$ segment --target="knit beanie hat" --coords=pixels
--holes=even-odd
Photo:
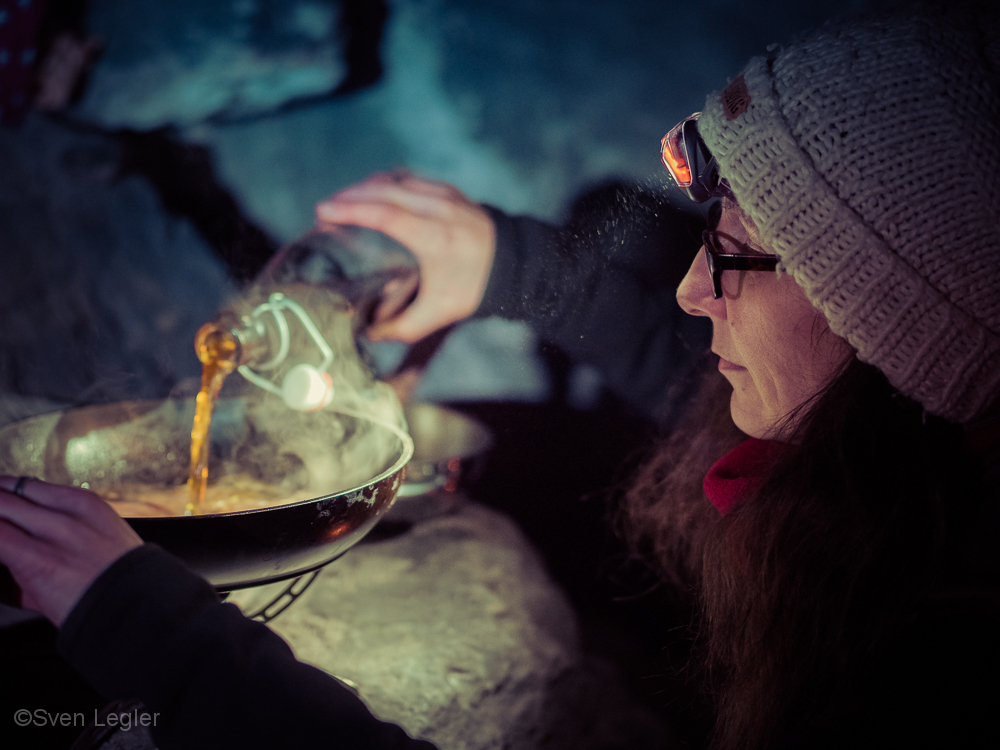
[[[930,412],[961,423],[980,415],[1000,391],[1000,34],[996,25],[966,11],[920,8],[902,14],[827,27],[767,57],[754,58],[724,91],[710,95],[697,127],[739,204],[758,226],[762,240],[829,322],[831,329],[855,347],[861,360],[879,368],[897,389],[921,403]]]

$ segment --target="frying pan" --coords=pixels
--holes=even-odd
[[[389,423],[353,414],[307,414],[289,411],[279,433],[262,423],[252,405],[240,398],[218,401],[212,424],[210,466],[216,477],[230,471],[249,472],[265,482],[286,483],[307,464],[336,463],[345,435],[369,440],[380,448],[372,466],[358,474],[356,467],[346,466],[343,485],[304,501],[272,507],[218,514],[126,519],[144,540],[160,545],[223,592],[293,578],[319,568],[338,557],[364,537],[391,506],[402,483],[404,468],[413,453],[413,444],[406,432]],[[35,476],[46,481],[87,487],[99,493],[128,482],[168,487],[185,482],[194,399],[163,401],[134,401],[70,409],[35,417],[0,428],[0,474]],[[311,446],[302,457],[287,446],[288,436],[309,436],[298,444]],[[270,466],[259,458],[271,456]]]

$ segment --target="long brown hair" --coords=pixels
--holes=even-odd
[[[700,483],[709,465],[740,439],[728,417],[730,388],[716,372],[705,373],[700,391],[674,433],[641,471],[625,502],[626,529],[633,542],[651,546],[669,578],[693,588],[699,604],[697,665],[717,709],[712,748],[763,748],[780,733],[821,727],[849,707],[853,678],[942,578],[959,530],[955,520],[968,517],[964,507],[975,494],[974,476],[960,427],[926,414],[922,407],[894,390],[879,371],[852,358],[829,386],[803,407],[786,451],[774,463],[763,486],[721,519],[705,498]]]

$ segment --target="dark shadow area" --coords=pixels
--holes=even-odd
[[[679,671],[687,660],[691,640],[686,626],[691,620],[691,608],[683,596],[662,586],[652,569],[635,559],[615,531],[615,499],[658,431],[616,398],[606,396],[594,410],[582,411],[561,404],[463,403],[449,405],[485,423],[494,432],[495,446],[468,476],[462,488],[469,496],[512,516],[544,557],[550,573],[567,592],[578,614],[585,650],[611,660],[621,669],[631,694],[666,720],[674,736],[697,747],[705,729],[705,714],[696,703],[694,691]]]
[[[363,90],[375,84],[382,78],[384,68],[381,59],[381,47],[385,26],[389,16],[389,8],[385,0],[343,0],[339,22],[339,31],[344,41],[344,60],[347,65],[347,73],[334,92],[336,96]]]
[[[118,176],[138,174],[146,178],[156,191],[165,209],[173,215],[187,218],[224,262],[231,276],[239,282],[249,281],[260,271],[277,248],[279,244],[243,215],[238,204],[231,194],[217,179],[209,150],[202,146],[183,142],[168,128],[144,132],[123,129],[115,135],[123,147]]]
[[[58,655],[55,645],[57,630],[46,620],[34,620],[0,630],[0,703],[9,714],[5,717],[6,724],[0,734],[2,747],[12,750],[67,750],[107,701]],[[69,726],[47,724],[45,716],[32,717],[32,726],[15,726],[13,712],[22,709],[33,711],[43,709],[48,716],[68,712],[71,716]],[[77,719],[76,727],[72,725],[73,718]]]

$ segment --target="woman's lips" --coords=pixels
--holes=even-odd
[[[729,371],[741,371],[747,369],[720,356],[720,360],[718,365],[718,369],[722,372]]]

